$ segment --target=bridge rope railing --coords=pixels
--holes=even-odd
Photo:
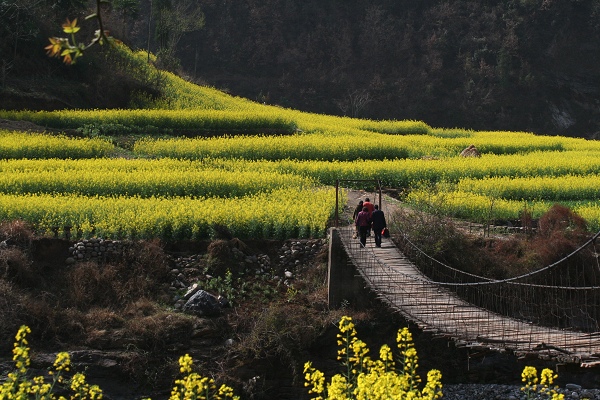
[[[378,253],[372,246],[362,247],[357,239],[352,237],[353,227],[340,228],[343,245],[355,264],[360,265],[359,272],[371,288],[377,293],[378,297],[423,329],[439,335],[452,337],[464,343],[477,342],[479,346],[500,350],[505,349],[513,349],[518,354],[531,354],[571,362],[580,362],[585,359],[593,359],[600,354],[600,333],[597,328],[597,320],[588,321],[596,316],[582,310],[580,314],[572,313],[571,320],[578,318],[585,322],[575,326],[557,328],[554,323],[542,323],[534,318],[536,309],[528,304],[536,303],[535,294],[519,298],[520,293],[500,293],[515,286],[507,282],[494,286],[487,286],[484,291],[479,290],[479,300],[471,293],[462,293],[451,289],[457,286],[440,286],[437,281],[413,272],[404,273],[399,271],[396,265],[387,263],[379,258]],[[549,301],[543,308],[545,313],[556,319],[565,318],[565,314],[555,311],[564,308],[563,300]],[[505,302],[512,295],[521,305],[499,314],[496,303]],[[465,286],[469,289],[483,289],[477,286]],[[499,290],[489,290],[494,287]]]
[[[583,244],[558,261],[537,270],[504,279],[482,280],[480,276],[459,271],[436,260],[423,252],[403,235],[399,235],[399,243],[402,250],[415,264],[431,283],[448,288],[467,301],[500,314],[532,322],[539,325],[590,332],[597,332],[600,328],[600,272],[597,255],[594,245],[599,232]]]
[[[600,230],[584,243],[570,253],[559,260],[539,269],[527,273],[512,277],[503,279],[495,279],[474,274],[452,267],[432,257],[425,252],[418,246],[409,239],[407,235],[400,233],[401,240],[408,246],[412,247],[418,253],[432,262],[440,266],[448,269],[460,274],[474,278],[478,280],[474,282],[433,282],[439,285],[448,285],[452,286],[467,285],[484,285],[505,283],[522,284],[517,281],[533,277],[557,267],[576,256],[580,252],[593,245],[600,234]],[[592,286],[563,287],[564,289],[583,290],[593,290],[600,289],[600,285]],[[554,286],[536,285],[542,287],[556,287]],[[596,265],[600,271],[600,265],[596,261]],[[527,283],[526,285],[535,285]]]
[[[451,291],[466,302],[501,315],[542,326],[588,332],[596,332],[600,330],[600,269],[595,244],[600,232],[598,232],[577,248],[557,261],[536,270],[503,279],[493,279],[464,271],[446,264],[429,255],[402,233],[396,233],[397,242],[402,251],[416,266],[423,275],[407,277],[410,283],[431,285]],[[382,266],[371,248],[356,248],[361,245],[352,236],[353,228],[344,229],[344,243],[351,247],[354,255],[361,258],[360,263],[373,269],[377,264],[381,274],[391,267]]]

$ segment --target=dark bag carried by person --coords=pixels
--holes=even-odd
[[[382,236],[389,239],[390,235],[388,228],[383,228],[382,232]]]

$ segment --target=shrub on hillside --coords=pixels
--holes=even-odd
[[[160,242],[156,240],[133,242],[126,249],[121,260],[100,265],[95,262],[78,262],[66,272],[65,283],[65,305],[85,311],[91,307],[107,307],[117,309],[121,309],[132,301],[145,297],[157,300],[164,300],[162,283],[166,281],[168,272],[167,259]]]
[[[27,256],[22,249],[16,247],[0,248],[0,278],[13,282],[21,286],[36,286],[37,275],[33,269]]]
[[[539,234],[544,237],[548,238],[558,234],[559,235],[564,236],[579,237],[587,235],[586,221],[569,208],[563,205],[555,204],[544,214],[539,218]]]
[[[471,233],[448,218],[433,212],[425,212],[400,210],[390,218],[396,230],[403,233],[403,237],[396,240],[399,246],[408,256],[412,255],[417,265],[419,254],[409,242],[413,244],[426,254],[441,262],[470,273],[497,279],[518,275],[545,267],[561,259],[575,250],[589,238],[589,233],[586,229],[584,220],[567,207],[556,205],[539,218],[539,228],[534,232],[530,227],[524,230],[526,234],[515,234],[492,237],[487,237]],[[591,255],[589,251],[580,252],[568,262],[580,264],[587,261]]]

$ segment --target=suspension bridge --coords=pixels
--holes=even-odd
[[[384,239],[381,248],[376,247],[371,237],[364,248],[355,237],[353,226],[332,228],[332,244],[342,248],[346,256],[345,275],[352,266],[353,273],[360,276],[370,290],[387,305],[423,330],[455,341],[457,345],[478,349],[483,348],[512,353],[518,356],[531,356],[568,363],[577,363],[585,367],[600,365],[600,268],[595,247],[596,234],[579,248],[553,264],[523,275],[500,280],[475,275],[454,268],[429,257],[407,238],[400,235],[402,251],[389,239]],[[332,272],[330,258],[330,302],[332,281],[338,279]]]

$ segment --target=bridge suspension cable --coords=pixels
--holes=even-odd
[[[559,260],[534,271],[502,279],[494,279],[463,271],[437,260],[418,247],[405,235],[397,235],[397,245],[388,240],[378,249],[369,241],[364,249],[352,235],[353,227],[339,227],[343,245],[356,268],[376,294],[405,316],[428,330],[474,345],[508,349],[523,353],[544,353],[548,357],[561,360],[600,363],[600,269],[595,244],[600,232]]]

